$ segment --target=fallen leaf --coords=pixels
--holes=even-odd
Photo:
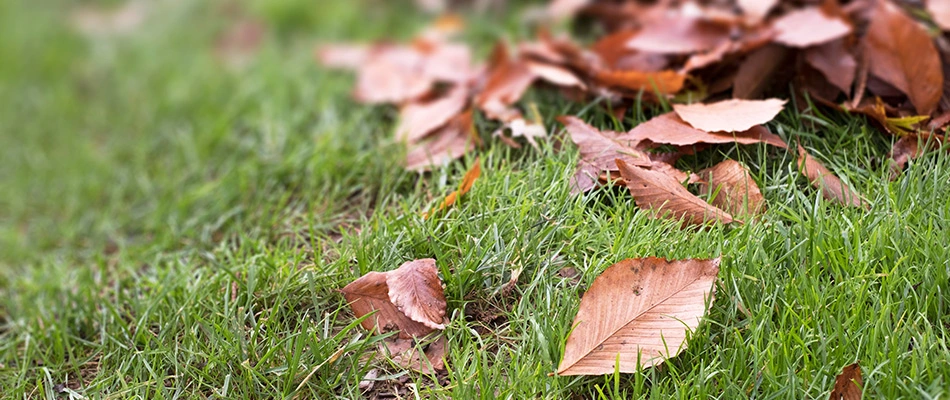
[[[737,4],[747,18],[749,23],[754,24],[762,20],[778,2],[778,0],[737,0]]]
[[[608,170],[614,170],[616,158],[621,158],[634,165],[647,166],[652,165],[649,156],[645,153],[634,148],[634,143],[615,140],[619,134],[600,131],[575,117],[569,116],[560,116],[557,120],[564,125],[572,140],[577,146],[580,152],[580,157],[575,174],[572,180],[572,193],[579,193],[585,192],[596,186],[597,178],[601,171]]]
[[[844,37],[852,31],[850,25],[841,19],[826,15],[819,7],[809,7],[789,12],[773,21],[773,28],[778,32],[773,41],[792,47],[804,48],[824,43]]]
[[[669,70],[654,72],[648,72],[624,70],[604,70],[595,72],[594,79],[599,83],[605,86],[610,86],[635,91],[644,91],[650,93],[657,92],[662,95],[673,94],[679,92],[684,85],[686,76],[677,72]]]
[[[512,61],[508,60],[493,68],[482,91],[476,97],[475,102],[486,115],[493,119],[506,120],[510,119],[505,112],[510,105],[518,101],[527,90],[537,77],[524,62]]]
[[[834,386],[829,398],[829,400],[861,400],[862,396],[862,389],[863,383],[860,366],[857,362],[844,367],[841,373],[836,377]]]
[[[355,99],[364,103],[400,103],[420,97],[431,89],[435,82],[432,77],[426,76],[423,72],[426,61],[423,54],[412,48],[403,46],[388,46],[374,52],[358,70],[356,85],[354,92]]]
[[[888,0],[878,0],[867,33],[864,38],[864,48],[869,56],[871,74],[881,79],[906,94],[919,115],[929,115],[934,112],[942,94],[943,80],[940,57],[926,29]]]
[[[694,259],[670,261],[651,257],[624,260],[608,268],[596,278],[584,295],[573,323],[573,329],[567,339],[563,356],[556,375],[601,375],[615,372],[631,373],[643,368],[657,365],[676,355],[684,348],[687,333],[696,328],[712,301],[714,286],[719,270],[719,259],[706,260]]]
[[[580,80],[576,74],[565,68],[551,64],[529,61],[526,62],[528,70],[535,76],[554,85],[564,87],[576,87],[582,89],[586,89],[586,85]]]
[[[591,0],[552,0],[547,7],[546,14],[553,19],[560,19],[573,16],[580,10],[591,2]]]
[[[924,2],[928,11],[936,24],[944,31],[950,31],[950,0],[928,0]]]
[[[720,44],[729,40],[729,27],[689,15],[681,11],[670,13],[664,13],[647,21],[643,27],[630,39],[626,43],[627,48],[650,53],[665,54],[688,54],[705,51],[713,48]]]
[[[475,133],[472,117],[472,111],[468,110],[454,117],[446,124],[429,135],[426,139],[415,144],[409,151],[406,158],[406,170],[425,171],[451,160],[461,157],[478,143],[478,137]]]
[[[401,367],[410,369],[420,373],[430,375],[445,368],[444,360],[447,348],[447,340],[443,334],[432,340],[421,341],[414,338],[410,339],[391,337],[382,341],[379,347],[385,355]]]
[[[469,89],[463,85],[458,85],[450,90],[442,97],[426,102],[410,103],[402,107],[400,114],[399,124],[396,129],[396,138],[411,144],[416,142],[443,125],[460,113],[465,107],[468,101]]]
[[[817,160],[812,157],[801,145],[798,146],[799,158],[799,169],[803,171],[811,184],[821,190],[824,198],[847,206],[864,207],[865,205],[859,194],[845,184],[833,173]]]
[[[383,333],[393,331],[399,331],[399,337],[405,339],[424,336],[438,329],[444,329],[443,321],[445,314],[446,303],[434,259],[421,259],[404,263],[396,270],[385,272],[370,272],[340,290],[343,294],[357,318],[375,312],[360,323],[368,331]]]
[[[635,143],[646,140],[656,143],[670,144],[677,146],[687,146],[702,143],[716,144],[727,143],[751,144],[764,143],[784,148],[788,147],[786,143],[778,136],[771,133],[764,127],[760,125],[755,126],[748,130],[741,132],[730,133],[724,132],[707,132],[694,128],[685,122],[673,112],[660,115],[638,125],[628,133],[621,135],[622,139]]]
[[[828,81],[847,95],[850,95],[853,81],[854,83],[857,67],[857,62],[854,56],[846,49],[844,40],[839,39],[806,49],[804,53],[805,59],[810,65],[823,74]]]
[[[711,194],[716,193],[715,197],[711,199],[711,204],[734,215],[751,215],[762,214],[765,210],[765,200],[757,185],[744,165],[734,160],[726,160],[711,167],[700,171],[696,174],[703,180],[699,182],[702,191]]]
[[[674,104],[673,108],[680,118],[694,127],[708,132],[719,131],[732,132],[748,130],[754,126],[769,122],[782,110],[786,100],[777,99],[755,100],[748,100],[733,99],[707,104],[696,103],[688,105]]]
[[[700,225],[719,222],[725,224],[733,222],[733,217],[728,213],[705,202],[688,191],[679,181],[667,174],[642,168],[635,165],[629,167],[623,160],[617,159],[616,164],[637,205],[642,209],[655,211],[657,215],[679,220],[691,225]]]
[[[469,192],[473,186],[475,181],[481,174],[481,169],[479,160],[477,157],[471,168],[466,172],[458,189],[449,194],[438,206],[431,211],[422,215],[426,219],[437,212],[444,210],[453,205],[459,197]]]
[[[788,48],[774,44],[770,44],[751,53],[740,65],[733,86],[733,97],[739,99],[752,99],[759,98],[770,85],[774,85],[773,78],[782,67],[787,65],[791,54]]]
[[[347,69],[356,70],[370,58],[372,51],[370,46],[349,43],[351,44],[326,44],[317,47],[316,52],[317,60],[323,65],[330,68]]]
[[[890,167],[891,173],[891,180],[895,179],[905,167],[908,162],[913,159],[919,157],[922,152],[919,140],[916,136],[903,136],[893,144],[889,157],[891,161]]]

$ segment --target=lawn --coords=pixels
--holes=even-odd
[[[81,3],[50,0],[42,8],[19,1],[0,3],[0,338],[0,398],[357,398],[397,392],[406,397],[513,399],[536,398],[825,398],[842,366],[861,361],[866,398],[938,398],[950,395],[950,159],[943,150],[925,154],[892,182],[885,160],[892,140],[859,117],[812,107],[791,107],[767,126],[788,141],[797,140],[865,196],[870,208],[847,208],[825,201],[796,168],[793,153],[764,146],[722,146],[679,161],[681,168],[698,171],[728,157],[747,163],[768,201],[768,211],[758,222],[693,230],[639,211],[626,189],[602,188],[583,195],[569,194],[577,153],[554,118],[569,113],[603,129],[627,130],[663,110],[647,105],[616,120],[598,104],[576,104],[544,89],[533,89],[523,103],[535,103],[553,137],[538,148],[512,149],[491,137],[491,122],[477,121],[486,146],[478,151],[483,174],[457,205],[429,220],[419,215],[456,188],[475,155],[423,175],[402,170],[404,150],[392,137],[395,109],[358,105],[351,99],[352,75],[320,68],[313,59],[313,45],[322,41],[410,37],[428,19],[407,2],[274,0],[249,1],[228,14],[224,2],[152,1],[145,21],[126,34],[79,34],[68,21]],[[659,366],[638,373],[596,377],[554,377],[581,294],[601,271],[622,259],[642,256],[723,258],[714,303],[683,353]],[[360,328],[338,290],[368,271],[387,271],[418,258],[436,258],[445,287],[449,316],[447,374],[436,380],[366,356],[381,338]],[[261,20],[269,28],[257,53],[245,65],[228,65],[214,50],[216,38],[241,15]],[[531,32],[518,24],[517,3],[508,12],[470,16],[465,40],[484,56],[497,38],[526,38]],[[359,386],[371,369],[378,377],[368,392]],[[558,272],[567,266],[580,272],[575,279]]]

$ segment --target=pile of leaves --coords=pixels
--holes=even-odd
[[[393,104],[400,112],[394,136],[408,146],[405,169],[429,171],[479,148],[483,136],[474,130],[475,114],[495,123],[492,137],[516,148],[550,136],[536,109],[519,103],[529,87],[549,87],[579,104],[602,98],[618,118],[635,106],[649,103],[673,108],[625,132],[601,131],[574,115],[557,118],[580,154],[571,189],[578,194],[606,184],[626,185],[639,208],[692,225],[741,223],[766,210],[765,200],[745,165],[730,159],[702,171],[683,171],[674,166],[679,157],[716,146],[764,144],[793,152],[798,167],[826,198],[846,206],[868,207],[863,198],[797,143],[787,143],[765,126],[789,104],[863,115],[885,134],[896,136],[891,165],[895,174],[926,145],[941,144],[950,121],[950,43],[944,31],[950,30],[950,1],[900,2],[893,0],[799,0],[619,1],[555,0],[540,14],[545,21],[570,18],[587,31],[603,33],[584,45],[569,36],[552,34],[541,23],[535,41],[497,44],[485,63],[475,61],[468,47],[452,39],[465,25],[458,17],[442,17],[408,43],[342,44],[320,46],[316,55],[323,65],[357,71],[354,99],[367,104]],[[711,300],[719,260],[664,260],[648,258],[618,262],[598,277],[582,301],[558,374],[564,375],[627,372],[655,364],[681,350],[686,330],[695,328]],[[359,318],[372,311],[379,315],[362,321],[369,330],[400,332],[398,339],[426,337],[441,329],[445,301],[408,302],[391,281],[406,265],[384,279],[377,275],[355,282],[343,290]],[[481,171],[477,161],[458,190],[425,217],[449,206],[470,189]],[[435,298],[437,273],[426,272],[408,296]],[[849,377],[835,384],[845,392],[860,395],[860,369],[856,364],[844,368]],[[708,196],[708,201],[691,193],[685,184],[697,184]],[[408,366],[426,372],[417,355]],[[441,305],[442,310],[415,309]],[[441,365],[430,357],[429,368]]]

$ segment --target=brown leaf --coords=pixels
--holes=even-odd
[[[762,93],[773,83],[772,79],[780,68],[787,65],[791,53],[788,48],[774,44],[770,44],[753,52],[741,63],[733,85],[733,97],[740,99],[753,99],[761,97]]]
[[[757,185],[744,165],[734,160],[726,160],[714,166],[700,171],[696,174],[702,179],[700,186],[702,191],[708,193],[718,192],[711,202],[715,206],[734,215],[749,215],[762,214],[765,210],[765,200]]]
[[[942,95],[943,77],[939,55],[926,29],[888,0],[878,0],[864,41],[865,50],[869,56],[871,73],[906,94],[919,115],[930,115],[935,109]]]
[[[658,216],[664,216],[675,219],[683,220],[684,224],[699,225],[718,222],[726,224],[733,222],[733,217],[726,212],[711,205],[689,192],[681,183],[669,175],[661,172],[653,171],[636,166],[629,166],[621,159],[616,160],[618,168],[638,206],[643,209],[655,210]]]
[[[863,381],[859,364],[856,363],[845,366],[840,374],[836,377],[834,387],[830,395],[829,400],[861,400],[862,396],[862,391]]]
[[[809,7],[790,12],[780,17],[773,22],[773,28],[779,31],[774,40],[779,43],[792,47],[798,47],[803,48],[821,44],[844,37],[851,32],[851,27],[844,20],[827,15],[818,7]]]
[[[437,212],[444,210],[453,205],[459,197],[469,192],[473,186],[475,181],[481,175],[481,169],[479,159],[476,158],[475,162],[463,177],[462,181],[458,189],[449,194],[439,205],[430,212],[422,214],[425,219]]]
[[[833,173],[817,160],[812,157],[801,145],[798,146],[799,156],[799,169],[803,171],[811,184],[821,190],[824,198],[848,206],[864,207],[865,205],[859,194],[845,184]]]
[[[634,143],[646,140],[656,143],[669,144],[679,146],[687,146],[699,143],[708,143],[712,144],[725,143],[753,144],[758,143],[764,143],[784,148],[788,147],[781,138],[771,133],[764,127],[760,125],[755,126],[743,132],[730,133],[722,132],[706,132],[695,128],[684,122],[674,111],[653,118],[638,125],[628,133],[619,137]]]
[[[923,153],[918,138],[914,136],[903,136],[893,144],[889,157],[892,162],[890,166],[892,180],[896,178],[904,168],[909,161],[918,157]]]
[[[435,81],[430,77],[422,73],[426,61],[423,54],[409,47],[395,46],[390,46],[378,50],[359,68],[354,95],[358,101],[366,103],[397,103],[418,98],[430,90]]]
[[[851,88],[855,78],[857,67],[857,62],[854,56],[845,48],[845,41],[840,39],[825,43],[819,46],[811,47],[805,50],[805,59],[810,65],[823,74],[828,81],[847,95],[851,93]]]
[[[535,76],[554,85],[564,87],[574,87],[582,89],[586,89],[586,85],[582,82],[578,76],[571,71],[565,68],[556,65],[531,61],[526,62],[529,71]]]
[[[748,100],[732,99],[703,105],[699,103],[687,105],[673,104],[674,111],[686,122],[698,129],[710,132],[717,131],[731,132],[748,130],[754,126],[771,121],[782,110],[786,100],[775,99],[757,100]]]
[[[517,102],[537,77],[524,62],[506,60],[493,68],[487,80],[485,87],[476,98],[475,102],[486,115],[493,119],[506,120],[510,119],[505,112],[511,104]]]
[[[762,20],[778,2],[778,0],[737,0],[737,4],[747,18],[748,22],[755,24]]]
[[[650,18],[636,35],[626,42],[627,48],[633,49],[645,52],[663,54],[687,54],[709,50],[724,42],[729,40],[729,27],[699,18],[686,15],[681,11],[674,14],[664,13],[660,14],[655,18]]]
[[[375,312],[360,323],[365,329],[381,333],[398,330],[400,338],[422,337],[438,329],[444,329],[443,321],[446,305],[440,279],[433,259],[421,259],[404,263],[396,270],[385,272],[370,272],[345,287],[341,290],[357,318]]]
[[[564,125],[572,140],[578,147],[580,154],[577,169],[572,180],[572,193],[586,192],[596,186],[597,177],[601,171],[614,169],[615,159],[619,157],[634,165],[647,166],[652,165],[649,156],[645,153],[634,148],[635,144],[628,141],[616,141],[617,134],[601,131],[572,116],[561,116],[557,120]]]
[[[669,70],[654,72],[647,72],[627,70],[604,70],[596,72],[594,77],[597,82],[603,85],[635,91],[643,90],[649,93],[656,92],[663,95],[678,93],[684,85],[686,76],[677,72]]]
[[[421,342],[414,338],[410,339],[395,337],[391,337],[384,340],[380,343],[381,352],[392,359],[396,364],[423,374],[432,374],[445,368],[444,360],[447,348],[447,341],[444,335],[439,335],[437,338],[427,343]]]
[[[927,0],[925,2],[927,11],[928,11],[936,24],[944,31],[950,31],[950,0]]]
[[[427,102],[406,104],[400,111],[400,117],[399,124],[396,129],[396,138],[411,144],[418,141],[434,130],[444,125],[464,109],[468,100],[469,89],[463,85],[458,85],[449,91],[442,97]]]
[[[478,138],[475,133],[472,118],[472,111],[468,110],[454,117],[446,124],[429,135],[427,139],[417,143],[408,151],[406,159],[406,169],[417,171],[429,170],[448,161],[461,157],[478,143]]]
[[[694,259],[669,261],[651,257],[639,259],[627,259],[611,266],[595,279],[589,290],[584,295],[573,323],[574,327],[567,340],[564,353],[557,375],[600,375],[612,373],[618,368],[620,372],[631,373],[643,368],[657,365],[676,355],[684,348],[687,332],[696,328],[712,301],[714,286],[719,270],[719,259],[706,260]]]

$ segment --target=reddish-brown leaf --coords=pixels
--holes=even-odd
[[[868,30],[864,38],[864,47],[869,56],[871,73],[906,94],[919,115],[929,115],[934,112],[941,97],[944,79],[939,55],[926,29],[888,0],[879,0],[874,10]]]
[[[614,170],[617,157],[634,165],[647,166],[652,165],[649,156],[645,153],[634,148],[635,144],[629,140],[625,141],[617,140],[618,133],[602,132],[575,117],[569,116],[561,116],[557,120],[564,125],[572,140],[578,147],[580,154],[577,169],[572,180],[572,193],[586,192],[596,186],[597,178],[601,171],[608,170]]]
[[[357,100],[366,103],[397,103],[418,98],[429,91],[435,81],[430,77],[422,73],[426,61],[424,56],[413,48],[392,46],[379,49],[359,68],[354,96]]]
[[[446,304],[435,260],[431,259],[421,259],[404,263],[397,269],[389,273],[386,280],[389,287],[389,299],[397,309],[412,320],[433,329],[444,329],[443,321],[446,311]]]
[[[798,146],[799,158],[799,169],[803,171],[812,185],[820,189],[824,197],[829,200],[834,201],[847,206],[863,207],[865,204],[858,193],[846,185],[833,173],[817,160],[812,157],[801,145]]]
[[[316,51],[317,60],[326,67],[333,68],[356,70],[370,58],[372,51],[370,46],[355,44],[330,44],[319,46]]]
[[[677,72],[668,70],[656,72],[647,72],[628,70],[605,70],[596,72],[595,76],[595,80],[603,85],[635,91],[657,92],[662,95],[673,94],[679,92],[684,85],[686,76]]]
[[[927,11],[928,11],[936,24],[944,31],[950,31],[950,0],[927,0],[925,2]]]
[[[417,143],[408,151],[406,159],[406,166],[407,170],[424,171],[460,157],[478,144],[478,138],[475,134],[472,118],[472,111],[468,110],[454,117],[445,125],[428,135],[427,139]]]
[[[617,166],[638,207],[655,211],[657,215],[682,220],[685,224],[698,225],[720,222],[726,224],[733,222],[733,217],[728,213],[709,204],[692,194],[674,178],[667,174],[642,168],[635,165],[631,166],[626,164],[623,160],[617,159]]]
[[[469,90],[465,85],[458,85],[439,98],[430,101],[417,103],[410,103],[402,107],[400,111],[400,119],[396,131],[396,138],[411,144],[416,142],[443,125],[460,113],[465,107],[468,100]]]
[[[854,363],[844,367],[841,373],[836,377],[834,387],[830,394],[829,400],[861,400],[862,396],[862,391],[863,381],[860,367],[858,363]]]
[[[890,167],[892,180],[896,178],[904,168],[909,161],[918,157],[922,152],[921,146],[919,140],[916,136],[903,136],[893,144],[889,157],[891,161]]]
[[[737,4],[747,18],[748,23],[755,24],[762,20],[778,2],[778,0],[737,0]]]
[[[511,104],[517,102],[537,77],[524,62],[505,60],[501,64],[494,67],[488,78],[485,86],[481,93],[476,97],[475,102],[486,115],[493,119],[508,120],[506,112]]]
[[[798,47],[803,48],[821,44],[844,37],[851,32],[851,27],[844,20],[827,15],[818,7],[808,7],[787,13],[774,21],[773,26],[778,32],[774,40],[779,43],[792,47]]]
[[[449,194],[439,205],[430,212],[422,214],[424,218],[427,218],[435,213],[446,209],[454,204],[458,198],[470,191],[473,186],[476,179],[480,177],[481,173],[481,169],[479,159],[476,159],[471,168],[466,172],[458,189]]]
[[[757,185],[744,165],[734,160],[726,160],[714,166],[700,171],[696,174],[702,179],[700,186],[703,192],[716,195],[711,199],[711,204],[734,215],[751,215],[760,214],[765,211],[765,200]]]
[[[811,47],[805,50],[805,59],[810,65],[823,74],[828,81],[847,95],[851,93],[851,88],[855,78],[857,66],[857,62],[855,58],[846,48],[844,40],[834,40],[818,46]]]
[[[770,44],[751,53],[740,65],[733,86],[733,97],[740,99],[754,99],[759,98],[772,82],[773,78],[780,68],[787,65],[791,54],[788,48],[774,44]]]
[[[645,25],[625,44],[628,48],[650,53],[667,54],[689,54],[709,50],[724,42],[729,40],[730,27],[692,16],[685,15],[682,11],[675,14],[664,13],[645,21]]]
[[[731,132],[744,131],[756,126],[770,121],[782,110],[786,100],[775,99],[757,100],[748,100],[732,99],[714,103],[682,105],[678,104],[673,105],[674,111],[686,122],[698,129],[710,132],[718,131]]]
[[[526,61],[527,68],[533,75],[547,82],[556,86],[567,87],[574,87],[586,90],[586,86],[575,73],[565,68],[551,64],[532,61]]]
[[[438,329],[444,329],[443,321],[446,303],[434,259],[422,259],[405,263],[396,270],[385,272],[370,272],[345,287],[341,290],[357,318],[373,313],[360,323],[367,330],[379,332],[399,331],[399,337],[404,338],[422,337]]]
[[[679,146],[686,146],[701,143],[717,144],[726,143],[752,144],[759,143],[764,143],[784,148],[788,147],[780,137],[771,133],[763,126],[757,125],[746,131],[733,133],[721,132],[706,132],[695,128],[684,122],[674,111],[653,118],[638,125],[629,132],[619,137],[634,143],[646,140],[657,143],[669,144]]]
[[[651,257],[639,259],[627,259],[611,266],[598,276],[583,297],[566,343],[563,357],[557,371],[558,375],[599,375],[613,373],[618,367],[620,372],[631,373],[643,368],[657,365],[679,353],[686,345],[685,340],[688,332],[697,328],[712,302],[715,281],[719,271],[719,259],[704,260],[694,259],[668,261],[663,259]]]
[[[401,366],[424,374],[431,374],[445,369],[445,356],[447,349],[447,341],[444,335],[440,335],[432,341],[421,342],[416,339],[407,339],[396,337],[391,337],[381,342],[380,346],[381,352],[392,359],[392,361]]]

